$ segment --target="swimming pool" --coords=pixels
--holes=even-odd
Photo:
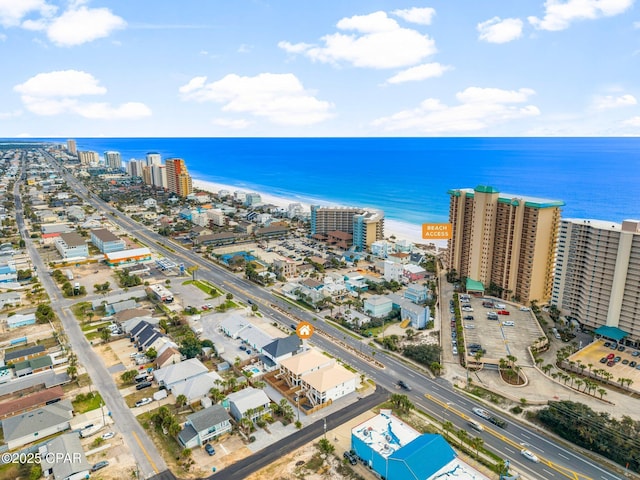
[[[252,366],[247,369],[247,370],[251,372],[255,375],[258,375],[262,373],[262,372],[259,368]]]

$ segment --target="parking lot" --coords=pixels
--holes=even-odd
[[[611,381],[619,384],[618,379],[628,379],[633,380],[628,389],[640,392],[640,351],[627,347],[622,351],[618,350],[617,343],[608,341],[603,339],[598,339],[568,358],[569,361],[580,362],[586,367],[583,373],[587,374],[589,371],[602,370],[612,375]],[[601,360],[606,358],[606,362]],[[587,365],[592,365],[591,369]]]
[[[511,304],[502,300],[471,297],[466,301],[459,300],[465,341],[465,348],[468,355],[473,356],[473,351],[479,349],[469,348],[474,345],[480,345],[483,351],[482,362],[490,364],[499,364],[500,359],[512,355],[516,357],[520,366],[534,366],[527,349],[536,339],[544,334],[533,314],[529,310],[523,311],[519,305]],[[483,303],[492,302],[492,307],[483,307]],[[492,319],[488,318],[491,312]]]

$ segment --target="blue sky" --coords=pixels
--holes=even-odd
[[[0,77],[0,137],[183,136],[603,136],[640,134],[640,16],[634,0],[436,0],[432,1],[332,0],[321,2],[246,0],[134,0],[0,0],[0,50],[4,65]]]

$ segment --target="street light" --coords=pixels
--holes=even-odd
[[[326,440],[326,434],[327,428],[326,417],[323,417],[324,427],[324,437]]]

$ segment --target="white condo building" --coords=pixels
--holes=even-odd
[[[627,220],[620,224],[606,221],[578,219],[564,219],[561,223],[559,233],[556,266],[551,301],[565,316],[575,320],[590,330],[594,330],[602,326],[617,327],[628,334],[627,342],[638,344],[640,340],[640,220]]]
[[[146,155],[146,165],[148,166],[157,165],[161,165],[162,161],[161,154],[156,152],[148,152]]]
[[[114,151],[105,151],[104,154],[104,163],[106,167],[114,169],[122,169],[122,161],[120,152]]]

